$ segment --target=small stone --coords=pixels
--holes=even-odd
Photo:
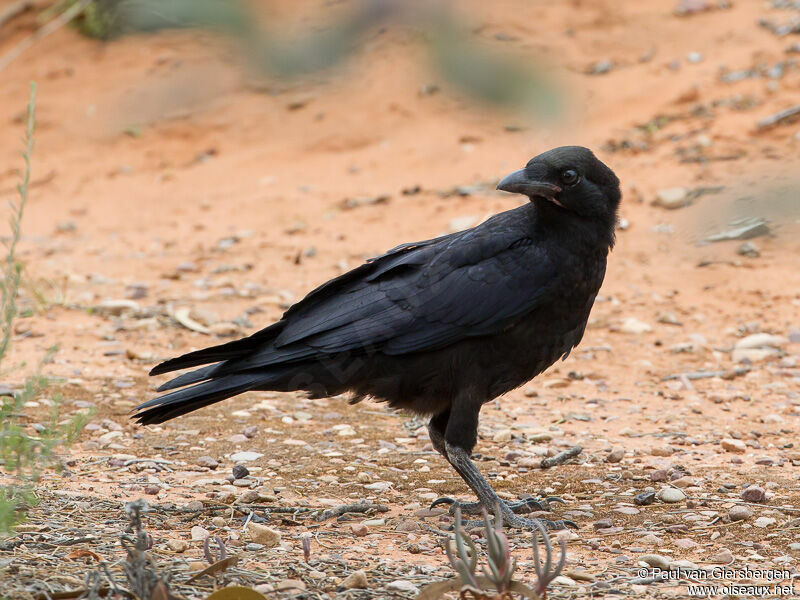
[[[343,580],[341,585],[346,589],[366,589],[368,586],[368,580],[366,574],[363,570],[357,570],[350,574]]]
[[[672,542],[679,548],[688,550],[693,549],[699,546],[699,544],[693,540],[688,538],[678,538]]]
[[[280,591],[297,590],[304,591],[306,590],[306,586],[304,582],[300,580],[292,579],[287,579],[279,582],[274,586],[275,591]]]
[[[795,551],[800,551],[800,543],[791,543],[788,545],[790,550]]]
[[[752,242],[743,242],[737,249],[737,254],[743,256],[751,258],[757,258],[760,256],[760,252],[757,246]]]
[[[231,455],[230,459],[235,462],[248,462],[256,460],[263,457],[265,454],[251,451],[246,451],[244,452],[239,452]]]
[[[746,450],[746,444],[741,440],[730,438],[726,438],[721,441],[721,445],[724,450],[728,452],[740,453],[744,453]]]
[[[660,490],[657,495],[658,499],[665,503],[676,503],[684,501],[686,498],[686,494],[682,490],[671,487],[665,487]]]
[[[788,342],[787,338],[780,336],[763,333],[757,333],[745,337],[738,340],[734,347],[737,349],[772,348],[778,349],[783,347]]]
[[[593,75],[600,75],[605,74],[609,72],[613,69],[615,65],[613,61],[605,59],[606,60],[601,60],[591,65],[587,71],[588,74]]]
[[[232,474],[235,480],[242,479],[246,477],[250,474],[249,470],[245,466],[237,464],[232,468]]]
[[[664,543],[662,539],[653,534],[649,534],[641,538],[641,542],[647,545],[660,546]]]
[[[168,548],[174,552],[178,553],[182,553],[188,549],[189,545],[185,540],[177,539],[168,539],[167,544]]]
[[[213,526],[217,528],[221,528],[225,526],[226,524],[226,520],[222,517],[218,516],[216,516],[212,518],[211,522]]]
[[[759,517],[754,521],[753,526],[761,528],[766,528],[776,523],[778,521],[774,518],[770,517]]]
[[[662,482],[667,481],[668,477],[668,472],[664,469],[659,469],[654,471],[650,475],[650,480],[653,482]]]
[[[187,503],[184,507],[187,511],[196,512],[204,509],[203,503],[198,500],[194,500]]]
[[[399,521],[395,526],[395,531],[408,532],[412,532],[420,530],[420,526],[417,522],[408,519],[404,519]]]
[[[655,501],[656,493],[652,491],[643,492],[634,496],[634,502],[636,505],[643,506],[651,505]]]
[[[252,542],[245,544],[245,550],[249,552],[254,552],[262,550],[264,546],[265,545],[257,543]]]
[[[626,506],[622,506],[614,509],[615,512],[626,515],[634,515],[639,514],[639,510],[633,507]]]
[[[254,425],[246,427],[242,430],[242,434],[249,439],[251,439],[255,437],[258,432],[258,427]]]
[[[147,485],[144,489],[145,494],[150,495],[157,495],[161,490],[161,489],[158,485],[154,485],[150,484],[152,485]]]
[[[208,456],[202,456],[195,460],[195,464],[199,466],[204,467],[211,469],[216,469],[219,465],[218,461],[213,458],[214,457]]]
[[[668,446],[664,446],[660,447],[652,448],[651,453],[653,456],[666,457],[670,456],[675,452],[672,448]]]
[[[362,537],[366,536],[369,532],[369,528],[365,525],[361,523],[354,523],[350,525],[351,532],[357,537]]]
[[[744,501],[754,503],[764,503],[766,500],[766,493],[764,489],[756,485],[751,485],[742,492],[740,496]]]
[[[620,332],[631,334],[640,334],[650,332],[652,331],[652,327],[648,324],[634,317],[630,317],[623,320],[619,328]]]
[[[662,555],[654,554],[646,554],[640,557],[639,561],[651,567],[658,568],[664,570],[668,569],[671,563],[670,559]]]
[[[752,517],[752,512],[748,506],[742,505],[736,505],[731,507],[729,511],[729,518],[733,521],[741,521],[746,520]]]
[[[261,524],[251,522],[248,524],[247,531],[251,540],[256,543],[263,544],[265,547],[270,548],[277,546],[281,540],[281,532]]]
[[[724,549],[708,558],[708,562],[716,564],[729,564],[733,562],[734,558],[730,550]]]
[[[257,502],[260,498],[260,494],[258,491],[251,489],[247,489],[240,494],[236,500],[236,504],[251,504]]]
[[[672,210],[684,207],[690,203],[689,190],[683,187],[673,187],[659,190],[656,194],[656,199],[654,204],[663,208]]]
[[[618,447],[612,450],[606,457],[606,462],[611,463],[617,463],[621,462],[624,457],[625,453],[624,448]]]
[[[386,588],[391,590],[409,593],[416,593],[419,591],[417,587],[412,582],[404,580],[396,580],[387,584]]]
[[[495,432],[492,438],[494,442],[502,443],[511,441],[512,437],[513,437],[512,433],[510,429],[506,429]]]
[[[593,523],[593,527],[597,530],[602,529],[607,529],[613,527],[613,522],[609,519],[601,519]]]
[[[205,540],[210,535],[208,530],[204,529],[203,527],[197,526],[193,526],[190,531],[190,536],[192,541]]]

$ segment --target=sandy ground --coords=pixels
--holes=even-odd
[[[41,41],[0,74],[0,200],[12,199],[29,80],[39,83],[34,183],[24,225],[25,305],[33,314],[19,320],[12,358],[32,365],[55,343],[60,348],[45,372],[58,378],[64,414],[96,407],[92,423],[66,457],[67,472],[47,475],[28,525],[0,550],[0,591],[47,584],[54,590],[79,588],[98,557],[113,563],[124,555],[117,539],[124,521],[122,503],[142,497],[164,509],[146,522],[158,557],[186,597],[200,597],[215,584],[210,577],[180,588],[204,551],[188,530],[201,525],[242,557],[224,582],[277,585],[284,579],[303,579],[307,597],[333,597],[347,572],[365,569],[371,589],[341,592],[342,597],[414,597],[394,580],[421,584],[450,574],[435,529],[448,525],[448,516],[419,511],[441,493],[468,499],[466,487],[431,449],[422,423],[369,402],[352,408],[340,399],[312,401],[286,394],[248,394],[159,427],[137,428],[128,419],[129,410],[154,392],[146,371],[160,359],[259,329],[317,284],[394,245],[465,227],[521,201],[492,191],[497,179],[547,148],[568,143],[591,147],[623,180],[623,223],[587,333],[577,351],[533,382],[484,408],[478,463],[507,496],[558,494],[568,502],[553,511],[581,525],[569,538],[567,577],[555,583],[553,596],[574,597],[609,592],[685,597],[686,581],[645,585],[634,581],[643,554],[704,565],[797,570],[800,454],[797,444],[800,400],[800,227],[776,202],[797,210],[798,125],[786,122],[761,130],[758,121],[800,102],[800,69],[790,49],[797,36],[777,36],[757,20],[786,23],[800,14],[759,0],[736,0],[731,8],[675,17],[676,0],[517,2],[457,3],[487,43],[542,57],[558,70],[573,107],[561,121],[516,128],[518,118],[481,108],[447,93],[419,94],[434,77],[418,68],[420,49],[406,33],[373,34],[342,77],[257,88],[229,56],[185,34],[161,34],[102,43],[84,39],[68,27]],[[345,522],[267,516],[283,537],[279,547],[247,550],[240,508],[244,489],[253,492],[243,500],[258,506],[323,508],[364,499],[387,506],[389,512]],[[697,241],[730,225],[744,205],[748,215],[769,218],[769,234],[752,240],[760,256],[740,255],[741,241],[701,245]],[[689,496],[677,504],[633,505],[634,495],[670,482]],[[678,186],[706,192],[676,211],[652,205],[659,190]],[[730,521],[729,510],[751,483],[767,491],[743,521]],[[581,445],[583,455],[548,472],[536,467],[538,457]],[[229,484],[233,452],[256,451],[248,481]],[[3,27],[0,54],[31,32],[30,14]],[[523,581],[533,579],[528,537],[513,533]],[[774,334],[755,350],[733,351],[747,335]],[[33,424],[45,418],[50,392],[24,415]],[[184,308],[206,333],[186,329],[175,318]],[[318,17],[283,7],[285,17],[312,24]],[[302,562],[301,538],[311,532],[312,562]],[[594,64],[612,60],[610,72],[591,75]],[[78,547],[98,553],[96,557],[67,557]],[[215,458],[217,469],[197,466],[201,455]],[[614,448],[625,449],[621,462],[606,461]],[[7,375],[8,384],[19,384],[25,369]],[[69,547],[52,543],[52,536],[75,541]],[[366,536],[356,524],[371,518]]]

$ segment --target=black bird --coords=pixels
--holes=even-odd
[[[175,390],[137,406],[135,418],[142,424],[157,424],[250,390],[304,390],[317,398],[351,392],[356,403],[366,397],[388,402],[388,406],[431,417],[428,428],[433,447],[446,458],[480,500],[461,507],[469,513],[482,505],[491,508],[501,501],[469,457],[477,441],[478,418],[482,405],[525,383],[568,354],[579,343],[606,270],[607,256],[614,243],[620,192],[617,176],[587,148],[571,146],[553,149],[530,160],[525,168],[506,176],[497,189],[529,196],[530,203],[497,215],[471,229],[397,247],[318,287],[286,311],[281,320],[246,338],[192,352],[157,365],[150,376],[205,365],[162,384],[158,391]],[[514,527],[533,527],[534,522],[513,512],[542,506],[534,502],[512,504],[500,502],[505,522]],[[562,528],[566,522],[543,521],[550,528]]]

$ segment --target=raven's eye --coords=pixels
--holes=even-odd
[[[574,185],[579,181],[580,177],[578,173],[572,169],[567,169],[561,173],[561,179],[564,184],[569,185]]]

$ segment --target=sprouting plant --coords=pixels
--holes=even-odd
[[[502,514],[499,505],[495,508],[494,524],[484,508],[483,513],[486,535],[487,567],[483,567],[483,575],[477,574],[479,550],[469,534],[464,530],[460,510],[456,508],[454,529],[455,555],[449,543],[444,546],[450,563],[458,574],[457,578],[428,585],[421,590],[417,600],[436,600],[447,592],[459,591],[461,598],[477,600],[510,600],[517,594],[532,600],[545,600],[548,587],[561,572],[566,562],[566,542],[561,540],[561,554],[557,565],[553,568],[553,548],[543,526],[537,522],[533,535],[534,568],[538,579],[533,587],[512,579],[516,568],[516,561],[511,555],[509,540],[503,530]],[[544,549],[544,564],[540,559],[540,535]]]
[[[0,473],[4,472],[14,477],[13,483],[0,485],[0,534],[7,533],[22,517],[25,508],[35,502],[32,486],[37,480],[43,468],[58,462],[54,453],[57,447],[71,444],[86,424],[89,415],[79,414],[65,421],[60,420],[58,409],[58,398],[53,398],[49,422],[38,426],[33,433],[20,421],[28,402],[35,400],[49,384],[48,379],[41,375],[41,365],[49,361],[56,349],[52,347],[46,354],[36,372],[26,378],[24,384],[11,394],[0,397]],[[6,249],[0,270],[0,374],[9,372],[6,366],[16,320],[19,314],[19,295],[22,267],[17,257],[17,247],[21,238],[21,223],[27,201],[34,142],[36,85],[31,83],[31,93],[27,113],[27,126],[22,155],[25,166],[18,189],[19,202],[11,202],[10,235],[5,243]]]

